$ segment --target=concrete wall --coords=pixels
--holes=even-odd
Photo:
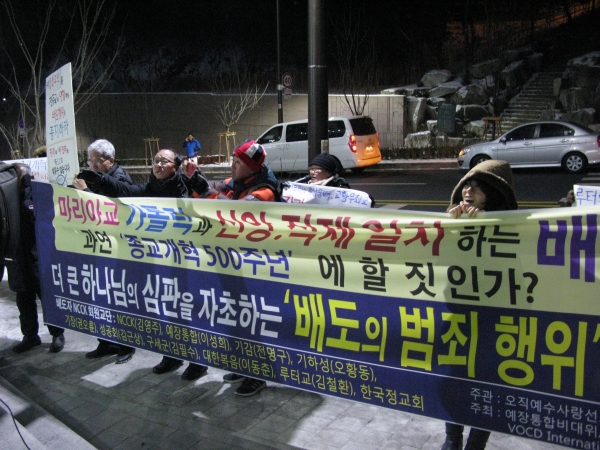
[[[88,103],[76,116],[78,147],[83,151],[94,139],[103,138],[110,140],[117,150],[117,158],[122,161],[126,159],[141,159],[145,158],[144,138],[158,137],[160,148],[171,147],[183,154],[182,143],[190,131],[201,141],[203,155],[217,155],[220,147],[218,134],[226,131],[214,112],[215,102],[223,102],[227,97],[210,94],[182,93],[159,93],[151,94],[131,93],[127,94],[101,94]],[[371,116],[379,133],[382,148],[401,147],[405,136],[405,97],[397,95],[371,95],[364,114]],[[265,95],[255,109],[246,112],[230,131],[236,132],[235,140],[237,144],[248,138],[256,138],[269,127],[277,123],[277,95]],[[284,121],[307,119],[308,114],[308,95],[298,94],[283,102]],[[329,116],[352,116],[341,95],[329,95]],[[225,141],[222,137],[221,152],[225,155]]]

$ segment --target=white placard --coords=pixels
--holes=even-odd
[[[371,208],[371,200],[366,192],[356,190],[299,183],[286,182],[281,196],[289,203],[297,203],[326,204],[332,206],[341,206],[359,208]]]
[[[9,164],[20,163],[28,165],[31,169],[31,173],[35,181],[49,182],[49,178],[47,164],[47,157],[43,157],[39,158],[17,159],[6,160],[2,162]]]
[[[79,170],[79,165],[76,138],[73,91],[72,84],[71,63],[68,63],[46,78],[46,139],[48,174],[50,183],[65,186],[69,184]]]
[[[572,206],[600,206],[600,186],[580,185],[574,185],[575,202]]]

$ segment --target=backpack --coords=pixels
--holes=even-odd
[[[12,259],[16,257],[19,242],[20,232],[20,200],[17,171],[13,165],[0,162],[0,260],[5,258]]]

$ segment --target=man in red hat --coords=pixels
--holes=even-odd
[[[250,139],[235,148],[231,170],[233,176],[221,182],[208,182],[198,169],[191,177],[190,181],[196,197],[203,198],[241,200],[268,201],[281,201],[278,181],[274,174],[264,163],[266,152],[263,146]]]
[[[192,188],[196,196],[202,198],[224,199],[254,201],[281,201],[278,181],[273,173],[264,163],[266,152],[263,146],[252,140],[247,140],[234,150],[232,166],[232,176],[224,181],[216,183],[209,183],[198,169],[190,178]],[[235,394],[242,396],[252,396],[266,387],[265,381],[243,376],[231,372],[223,377],[223,381],[227,383],[234,383],[241,382],[240,386],[235,390]]]

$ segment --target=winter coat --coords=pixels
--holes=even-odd
[[[236,181],[230,178],[221,183],[212,184],[213,189],[233,200],[247,200],[274,201],[278,202],[282,201],[279,189],[279,183],[273,172],[266,166],[263,165],[262,171],[252,175],[242,180]]]
[[[117,164],[113,164],[113,166],[104,174],[119,181],[132,185],[134,184],[130,176],[126,170],[121,166]],[[101,195],[106,195],[103,191],[101,183],[97,185],[93,185],[83,191],[89,191]]]
[[[153,173],[150,174],[148,183],[133,185],[128,184],[111,177],[104,175],[102,181],[99,185],[104,195],[111,197],[149,197],[172,198],[185,198],[190,196],[190,192],[182,172],[178,169],[172,177],[166,180],[158,180]]]
[[[21,177],[20,204],[20,220],[19,241],[17,249],[17,256],[12,260],[6,259],[5,262],[8,275],[9,288],[14,292],[27,291],[39,291],[40,287],[37,252],[35,232],[35,222],[33,201],[30,175],[26,174]]]
[[[487,160],[473,167],[459,182],[454,189],[451,196],[451,207],[459,204],[462,200],[462,189],[467,182],[472,179],[477,180],[482,180],[490,185],[501,193],[504,200],[506,210],[517,210],[518,206],[515,193],[515,186],[512,172],[510,166],[506,161],[498,160]]]
[[[192,141],[185,141],[182,146],[186,149],[186,154],[188,157],[192,157],[195,155],[196,151],[201,149],[201,145],[197,139],[193,139]]]

